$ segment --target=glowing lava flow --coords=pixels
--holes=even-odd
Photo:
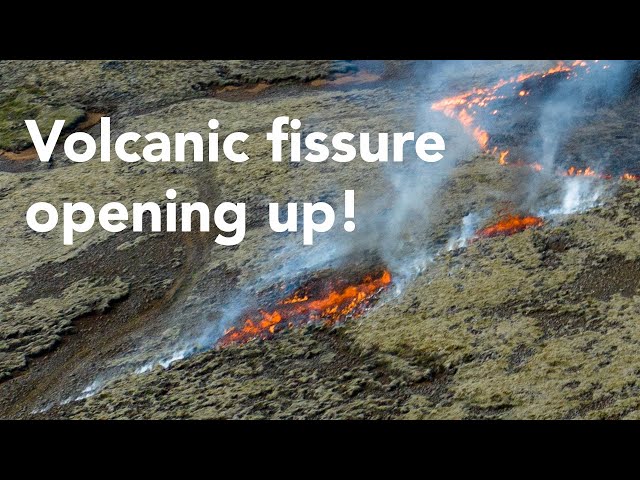
[[[583,68],[588,69],[589,65],[586,61],[577,60],[570,64],[562,62],[547,70],[522,74],[506,79],[502,79],[492,86],[483,88],[475,88],[457,95],[445,98],[432,104],[432,110],[439,111],[450,118],[456,119],[470,135],[471,134],[481,148],[486,151],[488,146],[490,137],[487,131],[477,124],[476,117],[478,113],[483,110],[488,112],[490,104],[494,101],[514,97],[525,99],[531,91],[521,88],[521,83],[534,78],[544,78],[552,75],[564,73],[572,74],[576,68]],[[509,150],[500,151],[499,158],[500,164],[506,165]],[[489,111],[491,115],[496,115],[498,110]],[[509,90],[506,86],[512,86],[512,90]],[[534,170],[542,169],[539,165]]]
[[[612,177],[611,175],[598,173],[590,167],[584,169],[580,169],[572,166],[566,170],[563,174],[564,176],[575,177],[591,177],[605,179],[611,179]]]
[[[385,270],[378,277],[366,276],[361,283],[338,289],[332,289],[327,293],[321,294],[315,299],[312,293],[302,294],[298,292],[279,303],[279,307],[271,312],[259,311],[260,318],[247,318],[240,327],[233,327],[226,331],[222,338],[218,342],[218,346],[222,347],[236,343],[244,343],[254,338],[269,338],[279,329],[316,322],[320,322],[331,325],[340,322],[350,315],[356,316],[362,314],[372,303],[377,295],[388,287],[391,283],[391,274]]]
[[[509,160],[510,151],[506,149],[500,151],[494,146],[490,151],[488,147],[490,139],[488,131],[478,123],[478,114],[489,114],[493,116],[499,113],[498,109],[489,110],[493,101],[514,98],[526,99],[532,91],[523,88],[523,83],[527,80],[565,74],[568,79],[577,76],[576,69],[582,69],[588,73],[593,65],[598,64],[598,60],[591,61],[575,60],[571,64],[560,61],[553,67],[547,70],[521,74],[507,79],[501,79],[492,86],[481,88],[474,88],[468,91],[441,100],[432,104],[432,110],[442,112],[445,116],[457,120],[462,126],[466,132],[473,136],[476,142],[485,153],[496,154],[500,165],[526,167],[538,172],[543,171],[543,166],[538,163],[530,163],[519,160]],[[589,167],[581,169],[570,166],[569,170],[557,172],[564,176],[592,177],[607,180],[614,179],[613,175],[606,173],[598,173]],[[628,173],[624,173],[618,178],[628,181],[640,181],[640,175]],[[608,69],[610,65],[604,64],[602,69]]]
[[[498,236],[505,236],[513,234],[532,227],[542,226],[544,222],[541,218],[533,216],[526,216],[526,217],[514,215],[507,216],[495,224],[480,230],[476,232],[476,236],[480,238],[488,238]]]
[[[606,173],[601,173],[596,171],[590,167],[582,169],[578,168],[572,166],[562,173],[564,176],[573,177],[590,177],[607,180],[610,180],[614,178],[614,176],[610,174]],[[640,175],[629,173],[624,173],[618,178],[625,181],[640,181]]]
[[[640,181],[640,175],[628,173],[623,173],[620,178],[623,180],[632,181]]]

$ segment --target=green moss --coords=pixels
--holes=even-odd
[[[0,150],[17,151],[30,147],[32,142],[24,121],[28,119],[36,120],[43,136],[50,131],[56,119],[67,121],[65,127],[69,128],[82,119],[84,112],[79,108],[69,105],[53,105],[47,103],[47,98],[42,90],[33,87],[10,91],[4,91],[0,97]]]

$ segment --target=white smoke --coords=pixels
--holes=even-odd
[[[564,183],[561,206],[542,211],[538,215],[543,217],[561,215],[567,215],[581,213],[597,206],[602,194],[602,186],[598,182],[591,178],[587,177],[572,177],[567,179]]]
[[[469,241],[472,239],[480,224],[480,216],[474,213],[468,213],[462,220],[462,224],[456,234],[450,237],[447,243],[446,251],[450,251],[466,247]]]
[[[153,360],[144,364],[136,369],[134,373],[138,374],[142,374],[151,371],[154,367],[159,366],[166,369],[172,364],[187,357],[194,351],[194,347],[188,347],[184,348],[179,348],[171,353],[167,356],[163,358],[157,360]]]
[[[539,204],[540,196],[549,175],[553,175],[557,168],[558,154],[569,133],[586,120],[588,111],[613,103],[627,93],[633,70],[631,62],[623,61],[605,61],[591,64],[588,68],[580,69],[566,79],[557,83],[542,105],[537,123],[537,134],[533,137],[529,149],[530,158],[537,159],[543,168],[541,175],[535,176],[529,186],[527,205],[533,209]],[[569,210],[572,202],[579,205],[583,194],[580,186],[571,185],[568,193],[566,210]]]

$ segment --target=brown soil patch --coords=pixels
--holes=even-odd
[[[375,82],[380,80],[381,76],[360,69],[358,72],[351,74],[346,74],[338,75],[330,79],[318,79],[314,80],[309,83],[312,87],[329,87],[334,86],[355,85]]]
[[[71,260],[65,267],[69,273],[59,281],[66,282],[89,271],[102,278],[110,278],[128,268],[128,273],[122,276],[131,284],[131,292],[126,298],[116,303],[108,311],[93,313],[75,320],[73,334],[62,336],[59,344],[53,350],[38,357],[32,357],[27,368],[0,383],[0,418],[13,418],[25,415],[48,400],[58,401],[68,395],[76,393],[84,385],[89,383],[96,372],[95,367],[104,363],[104,359],[113,358],[133,348],[137,332],[144,331],[157,336],[162,325],[155,322],[155,318],[191,286],[194,278],[193,272],[197,270],[205,254],[208,237],[199,233],[181,234],[177,243],[185,248],[184,253],[178,255],[171,253],[176,246],[175,238],[165,236],[148,239],[139,264],[131,264],[128,252],[115,250],[117,238],[94,249],[96,260],[91,259],[89,265],[81,258]],[[42,280],[47,274],[51,274],[54,266],[46,265],[34,272],[33,285],[43,285],[33,297],[50,295],[56,290],[51,283]],[[168,288],[160,287],[162,280],[173,280]],[[172,266],[178,258],[181,263],[179,267]]]
[[[260,83],[239,86],[233,85],[228,85],[214,91],[214,96],[223,100],[234,101],[241,101],[254,98],[268,89],[273,85],[265,82],[258,82]]]
[[[365,70],[360,70],[353,73],[337,74],[329,78],[318,78],[298,85],[294,85],[287,81],[280,81],[275,83],[259,82],[254,84],[240,85],[229,85],[211,90],[211,87],[203,86],[199,88],[205,88],[210,90],[212,95],[219,99],[232,102],[239,102],[253,100],[264,94],[283,94],[283,92],[289,92],[292,88],[296,91],[308,89],[327,88],[327,89],[361,85],[377,82],[383,78],[382,76]]]
[[[26,161],[32,161],[37,159],[38,157],[35,147],[33,146],[19,152],[12,152],[4,150],[0,150],[0,156],[4,157],[6,160],[19,162]]]
[[[0,150],[0,159],[12,162],[30,162],[38,159],[36,148],[32,146],[19,152],[13,152],[4,150]],[[62,141],[70,135],[75,132],[88,130],[99,123],[101,118],[107,114],[99,112],[87,112],[84,119],[73,128],[70,129],[65,133],[60,136],[59,142]]]
[[[75,131],[85,131],[91,128],[99,123],[102,117],[107,115],[105,113],[97,112],[87,112],[84,120],[76,126]]]
[[[574,288],[579,292],[581,297],[586,296],[601,300],[609,300],[613,295],[618,293],[625,297],[631,297],[636,294],[640,285],[640,261],[636,260],[627,260],[623,257],[619,256],[615,256],[596,266],[592,266],[580,274],[574,284]]]

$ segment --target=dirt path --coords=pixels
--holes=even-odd
[[[132,270],[141,279],[133,285],[129,296],[104,313],[95,313],[85,316],[74,321],[75,333],[63,337],[54,350],[42,356],[31,359],[28,368],[0,384],[0,418],[21,418],[49,403],[76,395],[95,378],[96,368],[134,348],[136,340],[143,336],[156,336],[165,325],[155,320],[172,305],[180,302],[197,282],[202,265],[207,262],[209,247],[217,233],[198,233],[166,234],[147,241],[144,253],[145,261],[133,262],[125,255],[123,259],[114,258],[114,264],[109,266],[113,271]],[[159,268],[169,268],[172,260],[171,252],[178,246],[183,248],[182,264],[169,289],[158,297],[145,287],[144,279],[154,273],[145,270],[145,264],[156,262]],[[218,195],[213,186],[202,181],[200,187],[200,198],[209,204],[216,204]],[[105,252],[112,252],[116,249],[109,241],[91,250],[92,257]],[[86,266],[80,264],[75,269],[83,269],[86,276]],[[205,174],[200,178],[210,178]]]

